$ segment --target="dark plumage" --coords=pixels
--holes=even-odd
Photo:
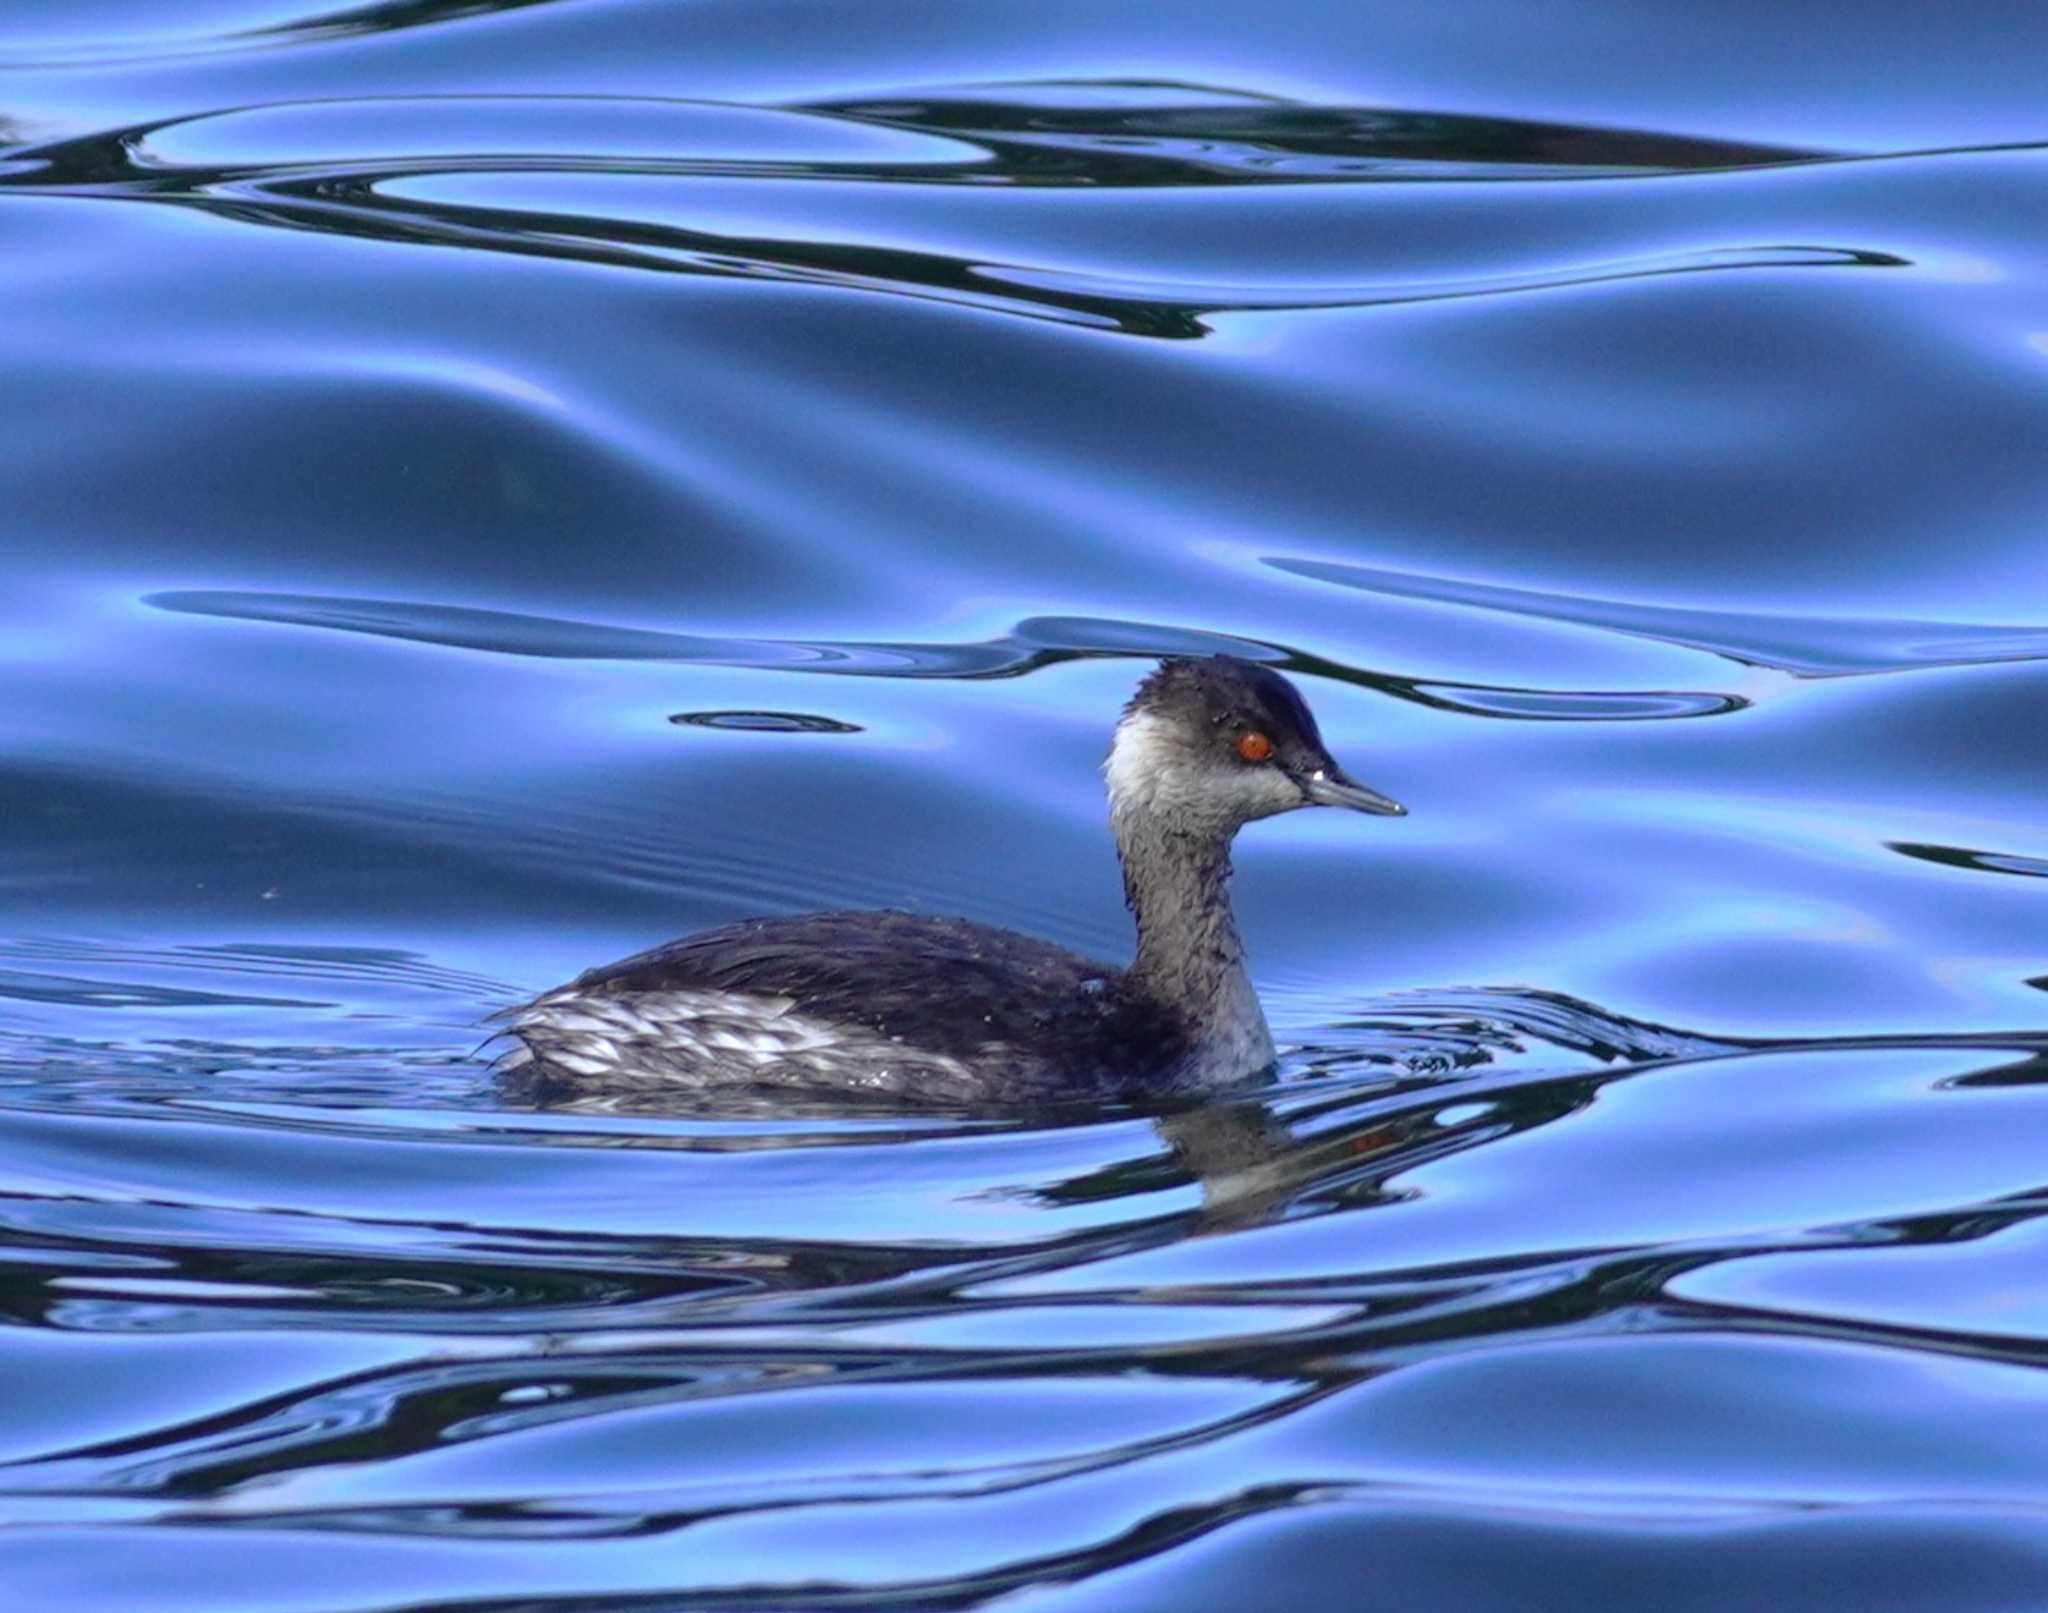
[[[515,1012],[510,1030],[522,1043],[503,1063],[509,1092],[525,1101],[585,1103],[715,1087],[799,1088],[960,1103],[1039,1102],[1211,1087],[1258,1073],[1273,1054],[1226,898],[1229,841],[1244,822],[1313,803],[1398,814],[1399,806],[1346,779],[1323,747],[1314,719],[1289,682],[1267,669],[1232,657],[1168,660],[1140,686],[1121,718],[1106,770],[1118,847],[1140,944],[1126,971],[1013,932],[958,919],[885,912],[842,912],[746,921],[669,943],[588,973]]]
[[[1183,1054],[1188,1033],[1179,1016],[1127,989],[1124,971],[1019,933],[960,919],[887,911],[858,911],[748,920],[699,933],[583,974],[567,989],[585,999],[710,992],[790,999],[796,1014],[855,1029],[876,1044],[904,1045],[902,1075],[942,1079],[938,1096],[956,1102],[1033,1101],[1113,1095],[1131,1085],[1134,1063],[1170,1062]],[[579,1085],[537,1062],[521,1082],[527,1099],[575,1096]],[[756,1083],[813,1087],[839,1084],[828,1070],[800,1067],[758,1073]],[[900,1085],[893,1078],[844,1080],[848,1088],[896,1094]],[[992,1046],[1010,1050],[998,1061],[983,1057]],[[964,1071],[942,1073],[933,1066],[956,1061]]]

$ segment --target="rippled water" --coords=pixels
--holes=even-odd
[[[0,667],[0,1589],[22,1610],[942,1608],[2034,1608],[2048,1603],[2048,854],[2040,716],[2048,685],[2048,212],[2036,8],[1336,6],[1186,7],[418,0],[320,10],[303,0],[16,0],[0,16]],[[490,1013],[595,961],[741,914],[863,903],[965,913],[1114,957],[1128,946],[1096,774],[1111,717],[1151,654],[1229,647],[1297,674],[1339,755],[1412,808],[1398,825],[1317,813],[1253,828],[1238,846],[1240,910],[1284,1059],[1269,1087],[1177,1112],[534,1114],[504,1104],[478,1048]]]

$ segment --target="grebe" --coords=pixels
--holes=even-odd
[[[1017,933],[960,919],[892,912],[838,912],[748,920],[684,938],[590,972],[512,1012],[508,1032],[518,1043],[499,1065],[514,1100],[586,1106],[722,1088],[775,1088],[946,1103],[1023,1103],[1204,1091],[1252,1077],[1272,1063],[1275,1047],[1247,971],[1227,892],[1230,841],[1245,823],[1312,804],[1401,816],[1402,805],[1349,779],[1330,756],[1298,691],[1276,672],[1236,657],[1169,658],[1141,683],[1122,714],[1105,767],[1111,819],[1138,942],[1133,965],[1121,970]]]

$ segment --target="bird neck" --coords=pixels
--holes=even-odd
[[[1213,1073],[1219,1080],[1252,1073],[1272,1060],[1273,1049],[1262,1010],[1245,967],[1243,947],[1228,898],[1230,834],[1163,824],[1137,814],[1118,814],[1116,833],[1127,901],[1136,922],[1138,945],[1129,977],[1135,988],[1176,1011],[1195,1031],[1200,1061],[1217,1064]]]

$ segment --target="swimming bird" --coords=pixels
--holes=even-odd
[[[1302,807],[1324,805],[1399,817],[1401,804],[1348,778],[1327,751],[1305,701],[1282,675],[1240,657],[1169,658],[1141,682],[1119,719],[1104,770],[1112,825],[1138,941],[1133,963],[1121,969],[1018,933],[961,919],[880,910],[752,919],[693,935],[593,970],[511,1012],[508,1029],[517,1044],[499,1065],[514,1100],[588,1107],[724,1088],[773,1088],[914,1102],[986,1105],[1192,1093],[1228,1086],[1266,1070],[1275,1052],[1229,903],[1230,845],[1244,824]]]

